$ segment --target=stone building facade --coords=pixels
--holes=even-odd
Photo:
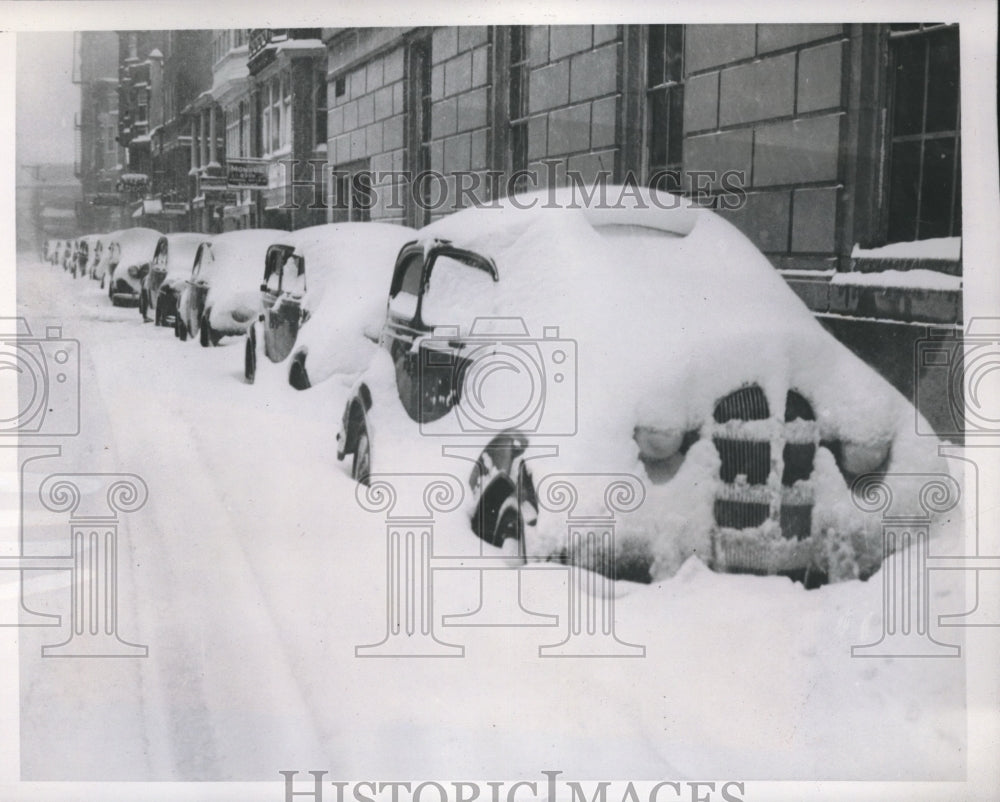
[[[527,26],[349,29],[325,29],[329,107],[327,220],[376,219],[419,225],[469,203],[517,188],[592,181],[602,174],[611,182],[635,181],[696,196],[738,226],[764,253],[827,327],[910,396],[914,389],[914,344],[930,330],[952,342],[961,329],[960,239],[945,258],[925,256],[919,247],[901,257],[876,250],[892,243],[960,236],[961,216],[958,31],[954,25],[799,24]],[[905,282],[887,287],[868,276],[852,284],[852,275],[915,269],[940,272],[941,280]],[[375,192],[358,191],[350,177],[374,172]],[[734,208],[721,201],[737,183],[743,198]],[[420,181],[427,169],[444,177]]]

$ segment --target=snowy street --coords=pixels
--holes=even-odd
[[[141,318],[136,308],[114,308],[97,284],[22,253],[18,266],[18,311],[38,338],[52,325],[80,343],[81,432],[61,441],[63,454],[30,463],[25,491],[25,553],[67,553],[66,516],[38,508],[37,484],[50,473],[117,472],[138,474],[149,488],[149,502],[119,523],[119,636],[149,647],[148,658],[43,659],[40,648],[69,636],[68,571],[26,571],[24,601],[33,612],[61,614],[63,626],[20,629],[21,756],[23,780],[279,780],[278,770],[326,770],[343,779],[437,777],[538,779],[542,770],[561,770],[568,778],[958,780],[966,774],[966,659],[851,658],[851,646],[876,642],[881,634],[882,575],[807,590],[785,578],[716,574],[692,558],[672,578],[649,585],[618,583],[616,632],[622,642],[645,645],[644,658],[541,659],[538,647],[563,641],[567,630],[567,569],[551,563],[521,570],[524,604],[559,619],[550,627],[445,627],[440,619],[476,608],[480,574],[470,569],[434,573],[435,632],[441,640],[465,647],[461,659],[358,658],[354,647],[381,641],[386,629],[385,519],[358,506],[349,464],[336,461],[336,435],[349,384],[334,378],[302,393],[275,381],[243,382],[243,338],[225,338],[218,348],[203,348]],[[939,571],[932,582],[932,635],[943,643],[962,645],[961,628],[939,629],[936,616],[964,612],[963,571]],[[479,551],[479,542],[459,513],[439,521],[435,537]],[[959,524],[942,537],[960,538]]]

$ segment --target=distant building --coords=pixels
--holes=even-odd
[[[76,126],[76,159],[74,170],[83,190],[78,219],[81,232],[104,231],[120,228],[126,224],[127,210],[122,207],[116,187],[124,168],[124,150],[118,143],[118,36],[110,31],[78,32],[74,38],[74,82],[80,86],[80,106]]]
[[[46,239],[75,237],[79,235],[78,216],[81,205],[81,185],[75,174],[75,165],[65,164],[22,164],[17,167],[15,193],[16,231],[17,249],[40,252]]]

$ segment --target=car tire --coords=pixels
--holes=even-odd
[[[163,325],[163,318],[160,305],[158,304],[154,312],[154,326],[159,327]]]
[[[257,354],[256,356],[256,339],[255,330],[251,327],[247,334],[245,346],[245,353],[244,376],[247,383],[253,385],[255,380]]]
[[[187,326],[183,319],[178,314],[175,330],[176,333],[181,342],[185,342],[188,338],[188,331]]]
[[[371,446],[367,428],[362,425],[362,427],[358,435],[352,466],[352,477],[360,484],[365,485],[369,485],[371,472]]]
[[[289,385],[298,391],[309,389],[311,385],[306,368],[306,353],[300,353],[294,359],[289,369]]]
[[[206,348],[210,346],[210,325],[207,316],[202,318],[200,325],[199,338],[200,345]]]

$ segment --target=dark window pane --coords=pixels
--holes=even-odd
[[[522,123],[511,127],[511,168],[513,173],[527,168],[527,123]],[[527,184],[527,178],[522,178],[518,180],[519,187]]]
[[[665,79],[669,81],[678,82],[682,81],[683,26],[677,25],[666,26],[665,41]]]
[[[959,41],[957,28],[952,27],[936,31],[928,35],[929,45],[929,56],[926,131],[948,131],[957,130],[959,126],[957,118],[960,92],[959,69]]]
[[[681,175],[680,169],[657,169],[652,172],[648,184],[650,188],[678,194],[682,192]]]
[[[524,30],[523,26],[513,26],[510,31],[510,63],[516,64],[524,60]]]
[[[921,142],[916,142],[895,143],[892,149],[891,176],[889,196],[888,242],[910,241],[916,237],[917,199]]]
[[[668,128],[666,129],[668,158],[670,164],[679,164],[682,160],[683,134],[683,86],[672,86],[669,91],[669,113]]]
[[[655,25],[649,28],[648,54],[647,61],[648,69],[647,86],[652,87],[657,86],[664,81],[664,62],[665,30],[667,26]]]
[[[957,153],[958,165],[955,174],[955,187],[952,211],[952,227],[950,233],[951,236],[961,236],[962,232],[961,223],[962,223],[961,162],[961,149],[959,144]]]
[[[951,232],[950,213],[952,202],[952,186],[954,178],[954,158],[955,152],[954,141],[950,139],[932,139],[925,142],[922,186],[920,200],[920,220],[918,232],[919,239],[948,236]]]
[[[650,126],[649,133],[649,158],[651,166],[663,166],[667,164],[667,148],[669,133],[669,119],[668,90],[660,89],[649,93]]]
[[[521,89],[520,70],[516,68],[511,70],[509,85],[509,99],[510,115],[512,119],[517,119],[521,117]]]
[[[922,127],[926,44],[923,36],[916,36],[894,42],[895,79],[893,129],[894,136],[920,133]]]
[[[902,31],[915,30],[919,29],[920,25],[919,23],[893,23],[889,25],[891,31]]]

